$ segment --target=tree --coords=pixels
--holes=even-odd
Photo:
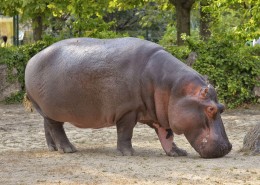
[[[40,1],[36,0],[0,0],[0,5],[2,13],[6,15],[8,15],[13,16],[18,14],[21,15],[21,19],[24,21],[30,20],[32,21],[33,29],[33,36],[35,41],[40,40],[42,35],[43,26],[45,18],[51,15],[51,11],[50,10],[47,6],[52,0],[44,0]]]
[[[20,10],[22,16],[22,20],[29,20],[31,19],[33,27],[33,37],[35,41],[41,40],[42,39],[43,27],[46,22],[46,18],[52,15],[52,13],[50,9],[48,8],[48,4],[50,4],[51,0],[44,0],[40,1],[36,0],[19,0],[21,1],[21,5]]]
[[[173,23],[174,11],[174,7],[168,3],[168,0],[111,0],[110,3],[111,7],[113,7],[113,15],[115,23],[116,30],[121,30],[130,31],[134,36],[138,36],[135,34],[140,34],[139,36],[144,36],[145,32],[145,38],[149,40],[155,41],[155,42],[159,40],[166,29],[167,25]]]
[[[163,33],[170,17],[172,19],[172,12],[174,12],[167,0],[92,0],[88,1],[82,0],[44,0],[40,1],[34,0],[0,0],[1,9],[5,15],[12,15],[19,14],[23,22],[24,21],[31,21],[33,26],[33,36],[35,41],[40,40],[43,34],[46,29],[53,31],[59,34],[58,32],[69,27],[69,36],[87,36],[91,37],[99,35],[99,33],[109,31],[116,32],[123,30],[128,27],[132,29],[137,28],[137,30],[142,30],[142,32],[136,31],[144,35],[144,30],[157,30],[157,33]],[[122,15],[127,18],[125,22],[121,17]],[[59,25],[56,26],[56,20]],[[64,35],[68,36],[68,32]]]
[[[194,5],[195,0],[169,0],[169,2],[173,4],[175,6],[177,23],[176,28],[177,26],[177,45],[182,45],[184,44],[184,40],[181,38],[181,34],[185,33],[186,35],[190,35],[190,14],[193,3]]]
[[[70,23],[73,30],[73,35],[77,36],[81,36],[86,35],[86,32],[94,33],[93,32],[101,31],[95,28],[101,28],[105,29],[109,29],[109,25],[103,21],[103,16],[108,8],[109,1],[105,0],[99,0],[95,1],[93,0],[89,1],[79,0],[40,0],[42,1],[34,0],[0,0],[0,5],[2,13],[12,16],[18,14],[21,16],[21,21],[32,21],[33,31],[33,36],[35,41],[40,40],[45,27],[48,27],[49,21],[54,17],[71,17],[72,21]],[[63,16],[68,15],[70,16]]]
[[[210,12],[205,8],[208,7],[210,5],[208,0],[201,0],[200,3],[199,7],[200,15],[200,36],[202,40],[207,40],[209,38],[211,34],[210,29],[210,25],[211,19]]]
[[[223,36],[223,34],[227,34],[231,35],[238,40],[250,40],[254,38],[258,38],[260,33],[259,31],[260,23],[260,0],[247,0],[249,1],[231,0],[228,1],[224,0],[218,0],[216,1],[211,1],[207,8],[211,15],[213,21],[214,21],[210,28],[212,32],[219,34]],[[223,31],[223,27],[226,29]]]

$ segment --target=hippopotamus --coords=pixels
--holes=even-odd
[[[46,48],[31,58],[26,66],[25,75],[26,97],[43,118],[46,139],[49,150],[70,153],[75,152],[76,148],[72,145],[67,137],[63,127],[64,122],[69,122],[77,127],[95,129],[112,126],[116,126],[117,132],[117,149],[124,155],[133,155],[134,151],[131,140],[136,123],[146,124],[156,131],[162,147],[168,156],[184,156],[188,153],[176,145],[173,141],[174,134],[184,134],[191,145],[199,154],[203,158],[215,158],[224,156],[229,153],[232,147],[226,134],[220,114],[224,111],[224,106],[218,102],[216,91],[201,75],[166,51],[158,44],[143,39],[131,38],[102,39],[86,38],[73,38],[60,41]]]

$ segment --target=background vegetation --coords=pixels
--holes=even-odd
[[[1,11],[6,15],[12,15],[19,14],[21,18],[21,22],[31,22],[33,27],[35,43],[17,47],[3,48],[0,49],[0,62],[8,65],[10,71],[15,67],[19,73],[14,77],[10,77],[10,79],[17,78],[21,84],[22,90],[22,94],[25,89],[24,84],[24,71],[27,61],[35,54],[57,40],[73,37],[84,37],[111,38],[127,36],[139,37],[159,43],[175,56],[185,62],[190,52],[196,52],[198,57],[193,67],[203,75],[207,75],[210,81],[217,89],[220,101],[224,102],[229,107],[235,107],[245,103],[252,103],[258,101],[253,92],[254,86],[259,85],[257,78],[260,74],[260,47],[251,47],[251,41],[260,37],[260,1],[256,0],[161,0],[91,0],[87,1],[83,0],[44,0],[40,1],[34,0],[0,0]],[[15,100],[18,98],[11,98]]]

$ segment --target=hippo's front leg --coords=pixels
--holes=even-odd
[[[133,130],[137,122],[136,119],[136,113],[132,112],[130,112],[126,114],[117,122],[116,127],[117,125],[117,149],[125,156],[130,156],[134,154],[134,150],[132,147],[131,138],[132,140]]]
[[[154,122],[153,127],[157,134],[162,146],[164,150],[168,156],[187,156],[187,152],[185,150],[178,148],[176,144],[173,141],[173,133],[171,129],[166,129],[155,123]]]

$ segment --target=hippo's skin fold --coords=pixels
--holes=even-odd
[[[28,62],[25,73],[25,80],[27,96],[44,119],[44,125],[47,144],[51,151],[57,150],[67,153],[76,151],[75,147],[70,143],[63,128],[63,122],[69,122],[77,127],[86,128],[101,128],[116,125],[118,138],[117,149],[124,155],[132,155],[134,151],[131,142],[134,127],[138,121],[148,125],[155,130],[167,155],[172,156],[188,155],[185,151],[177,147],[173,140],[173,133],[184,134],[194,149],[204,158],[222,157],[228,153],[232,147],[228,140],[220,115],[225,107],[218,102],[216,92],[212,86],[208,84],[202,76],[167,52],[160,46],[151,42],[135,38],[102,39],[82,38],[74,38],[55,43],[37,54]]]

